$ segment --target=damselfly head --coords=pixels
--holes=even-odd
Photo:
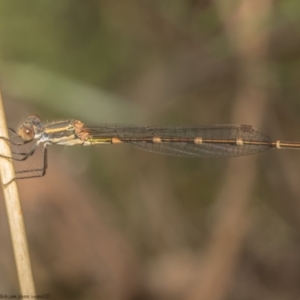
[[[27,117],[27,118],[19,127],[17,132],[20,137],[25,141],[28,142],[34,139],[35,138],[39,138],[43,132],[43,126],[40,119],[37,115],[31,115]]]

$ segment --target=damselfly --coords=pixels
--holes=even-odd
[[[78,120],[70,120],[42,123],[39,117],[35,115],[30,115],[19,127],[17,131],[12,131],[20,137],[20,142],[17,143],[11,140],[8,141],[16,148],[33,141],[33,145],[28,151],[24,152],[13,150],[13,160],[22,161],[33,155],[40,144],[43,144],[43,163],[40,168],[23,170],[17,172],[17,179],[40,177],[45,175],[47,167],[47,146],[54,144],[69,146],[78,145],[88,146],[93,145],[114,144],[112,145],[126,143],[145,150],[162,154],[186,157],[230,157],[247,155],[257,153],[272,148],[283,149],[300,149],[300,142],[286,142],[277,140],[273,140],[265,133],[248,125],[211,125],[189,126],[139,126],[129,125],[107,124],[96,126],[89,126]]]

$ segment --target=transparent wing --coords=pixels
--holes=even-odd
[[[143,127],[111,124],[113,125],[104,125],[97,127],[86,126],[85,129],[89,134],[91,139],[95,144],[99,143],[106,138],[118,138],[121,142],[131,144],[141,149],[153,152],[170,155],[190,157],[226,157],[248,155],[263,151],[271,147],[272,144],[269,136],[261,131],[250,126],[242,125],[238,126],[230,125],[193,126],[175,127],[165,126]]]

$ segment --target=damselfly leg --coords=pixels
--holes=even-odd
[[[18,162],[22,162],[26,160],[35,153],[40,143],[36,142],[28,147],[24,151],[24,147],[32,141],[28,141],[21,139],[17,133],[13,129],[9,128],[11,135],[10,139],[4,137],[0,137],[1,139],[10,144],[11,149],[12,157],[5,156],[0,154],[0,157]],[[43,144],[43,150],[42,157],[43,155],[41,166],[39,167],[32,167],[25,169],[15,170],[16,177],[11,180],[3,185],[6,186],[16,179],[24,179],[28,178],[41,177],[45,174],[47,167],[47,144]],[[15,141],[14,139],[19,139],[19,141]]]

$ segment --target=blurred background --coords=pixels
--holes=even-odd
[[[50,295],[50,299],[161,300],[274,299],[300,299],[300,294],[300,167],[300,156],[298,151],[270,151],[252,156],[229,159],[190,159],[164,156],[145,152],[126,145],[105,147],[49,147],[49,167],[45,177],[18,181],[37,293]],[[87,124],[118,123],[142,125],[193,125],[223,123],[249,124],[262,129],[276,139],[300,140],[300,6],[296,0],[279,1],[265,0],[218,1],[206,0],[110,0],[62,0],[26,1],[0,1],[0,82],[9,127],[15,128],[31,113],[36,113],[44,120],[78,119]],[[0,294],[18,294],[19,290],[4,203],[0,201]],[[39,164],[41,157],[38,152],[30,163]]]

